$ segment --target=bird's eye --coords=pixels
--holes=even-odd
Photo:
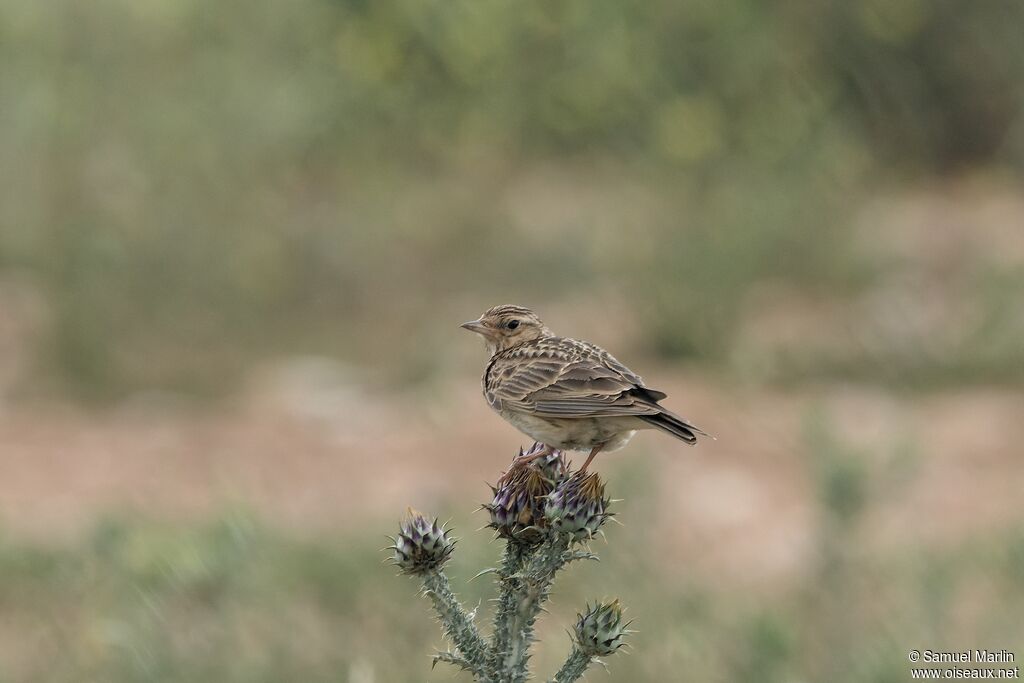
[[[520,323],[518,320],[511,320],[506,323],[506,325],[507,329],[512,330],[514,330],[519,327]]]

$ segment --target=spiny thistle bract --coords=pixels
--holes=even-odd
[[[607,511],[610,501],[604,495],[604,485],[597,474],[578,471],[561,481],[555,489],[547,496],[545,504],[545,516],[551,528],[558,533],[569,533],[577,541],[589,539],[593,537],[611,514]]]
[[[546,498],[565,474],[565,467],[561,452],[530,459],[538,449],[536,443],[534,448],[516,458],[507,472],[498,481],[498,485],[492,488],[494,495],[491,503],[483,506],[490,514],[491,525],[501,537],[527,542],[540,540],[547,522],[544,512]]]
[[[609,603],[598,603],[592,608],[588,605],[587,611],[578,615],[574,635],[578,646],[581,652],[592,657],[611,655],[624,645],[623,637],[628,633],[628,622],[623,624],[623,610],[618,601],[614,600]]]
[[[420,574],[438,569],[449,559],[454,549],[455,542],[436,518],[432,521],[420,513],[409,507],[405,518],[401,521],[398,536],[393,539],[394,543],[390,548],[393,552],[392,562],[404,572],[411,574]]]
[[[431,601],[450,644],[446,650],[434,654],[434,663],[445,662],[469,672],[478,683],[528,683],[531,646],[536,642],[535,625],[549,596],[555,575],[572,561],[597,558],[590,552],[573,547],[575,543],[592,537],[610,515],[603,483],[595,473],[569,472],[561,452],[542,454],[542,444],[535,444],[526,454],[521,451],[493,489],[493,501],[483,506],[490,514],[491,525],[506,543],[500,566],[479,573],[495,575],[498,591],[490,636],[482,633],[476,622],[477,610],[467,611],[452,590],[444,565],[452,554],[454,543],[442,525],[410,510],[390,548],[393,563],[422,582],[422,594]],[[573,634],[573,648],[553,679],[554,683],[573,683],[579,680],[596,658],[618,651],[627,632],[618,601],[591,607],[579,615]]]

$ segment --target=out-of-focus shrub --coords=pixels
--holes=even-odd
[[[751,284],[774,278],[824,288],[849,285],[848,214],[882,180],[918,179],[966,165],[1020,168],[1024,49],[1018,35],[1024,9],[1010,0],[974,3],[869,0],[771,5],[744,0],[687,3],[395,2],[300,0],[291,3],[95,2],[3,3],[0,15],[0,268],[25,268],[36,277],[53,313],[42,364],[71,385],[99,396],[145,386],[216,391],[254,357],[281,350],[340,353],[372,366],[398,355],[409,377],[424,374],[403,330],[424,306],[500,297],[560,299],[602,284],[620,289],[637,302],[638,322],[653,333],[651,349],[705,361],[722,358]],[[528,179],[554,169],[563,180],[544,192],[514,193]],[[538,214],[552,221],[546,237],[530,229]]]

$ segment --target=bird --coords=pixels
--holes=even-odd
[[[585,471],[599,452],[610,452],[624,447],[639,429],[658,429],[693,446],[699,436],[712,437],[688,421],[659,404],[668,394],[647,387],[639,376],[602,348],[590,342],[556,336],[532,310],[521,306],[506,304],[491,307],[477,319],[463,323],[461,327],[482,336],[490,357],[482,377],[483,394],[491,408],[508,422],[544,447],[530,453],[531,460],[561,450],[590,451],[581,471]]]

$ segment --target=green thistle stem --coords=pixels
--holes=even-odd
[[[567,659],[554,678],[552,683],[572,683],[581,678],[590,664],[593,658],[585,654],[574,646],[571,652]]]
[[[423,574],[423,592],[431,599],[446,633],[472,668],[479,680],[485,680],[488,649],[471,618],[459,602],[451,590],[448,579],[442,571],[436,570]]]
[[[496,671],[509,651],[512,629],[512,623],[519,598],[517,590],[521,582],[515,577],[521,570],[526,559],[535,547],[510,540],[506,546],[502,564],[498,572],[499,582],[499,595],[494,620],[491,667]]]
[[[523,577],[516,593],[515,611],[510,622],[510,633],[509,648],[504,659],[504,669],[512,674],[508,680],[512,683],[522,683],[527,680],[528,651],[534,639],[533,635],[536,619],[544,603],[548,598],[555,573],[564,566],[568,559],[570,539],[568,535],[549,535],[531,556],[522,572]]]

